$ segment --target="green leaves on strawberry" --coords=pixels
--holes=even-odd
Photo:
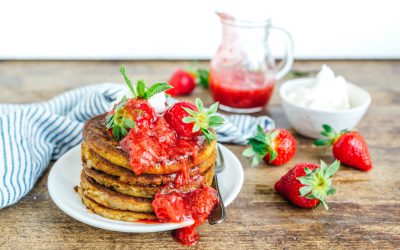
[[[144,80],[138,80],[136,86],[136,90],[134,87],[131,81],[128,77],[126,73],[126,71],[123,65],[121,65],[120,68],[120,72],[122,75],[125,81],[132,93],[134,98],[141,98],[147,100],[151,98],[153,96],[166,90],[173,88],[172,86],[166,83],[156,83],[147,89]]]
[[[126,112],[124,108],[125,105],[128,100],[126,96],[125,96],[121,99],[120,103],[114,106],[114,110],[107,115],[106,118],[107,123],[106,126],[108,129],[112,129],[112,133],[114,138],[118,140],[122,139],[128,132],[129,128],[135,128],[136,124],[132,119],[127,117]]]
[[[275,165],[281,165],[286,163],[291,160],[296,152],[296,142],[294,138],[288,130],[282,129],[274,129],[265,133],[262,128],[259,124],[257,127],[257,132],[255,136],[248,139],[248,143],[250,147],[246,149],[243,153],[244,156],[249,157],[253,157],[252,166],[257,165],[263,160],[270,164]]]
[[[330,126],[326,124],[323,125],[323,130],[320,134],[328,139],[319,139],[313,142],[318,146],[323,146],[332,145],[332,152],[334,157],[342,162],[342,164],[364,171],[369,171],[372,167],[372,163],[368,148],[365,140],[361,134],[355,131],[343,130],[338,133]]]
[[[329,125],[323,123],[322,128],[323,126],[323,130],[320,134],[325,137],[327,137],[327,139],[318,139],[314,141],[314,144],[317,146],[322,146],[333,145],[338,138],[342,135],[351,131],[346,130],[343,130],[338,133]]]
[[[197,69],[197,70],[194,74],[196,78],[196,84],[206,89],[207,88],[209,87],[209,71],[204,69]]]
[[[313,170],[306,167],[304,168],[305,176],[299,177],[297,179],[303,186],[299,190],[301,197],[305,197],[309,199],[317,199],[323,205],[326,210],[328,210],[328,207],[324,199],[329,195],[333,195],[335,192],[335,188],[331,187],[333,175],[337,172],[340,166],[340,161],[336,161],[329,166],[322,160],[320,167]]]
[[[217,140],[216,135],[209,129],[211,128],[220,126],[225,122],[224,118],[216,114],[216,112],[218,109],[218,102],[213,104],[212,104],[206,111],[202,102],[199,98],[196,98],[195,103],[197,111],[189,108],[183,107],[183,109],[190,115],[183,118],[182,121],[183,123],[188,124],[194,123],[192,131],[194,133],[201,131],[205,136],[207,141],[210,143],[210,140]]]
[[[249,157],[253,157],[252,162],[252,166],[256,166],[257,165],[262,161],[263,157],[269,153],[271,161],[275,159],[277,155],[276,151],[271,147],[272,141],[276,138],[279,133],[277,130],[272,133],[265,133],[261,126],[257,125],[257,132],[255,136],[251,138],[248,139],[248,145],[250,145],[251,146],[243,151],[243,156]]]

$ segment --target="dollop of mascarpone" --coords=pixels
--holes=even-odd
[[[148,101],[151,107],[155,108],[154,109],[157,113],[161,113],[165,111],[166,109],[166,96],[164,92],[164,91],[155,95],[148,99]],[[111,109],[115,106],[114,105],[118,103],[124,95],[128,98],[132,98],[133,96],[132,92],[126,87],[121,92],[118,97],[115,101],[111,103],[111,105],[110,109]],[[135,85],[134,88],[136,87]]]
[[[345,78],[341,76],[336,76],[332,69],[326,65],[323,65],[315,80],[312,84],[298,84],[300,85],[287,92],[287,97],[288,101],[298,106],[326,111],[338,111],[350,109],[350,104],[347,84]]]

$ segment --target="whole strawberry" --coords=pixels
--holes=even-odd
[[[196,85],[202,86],[203,88],[207,88],[209,83],[209,70],[199,69],[192,71],[177,69],[172,75],[169,81],[169,84],[174,87],[165,93],[175,96],[188,95],[192,92]]]
[[[314,141],[314,144],[318,146],[333,145],[332,150],[334,157],[342,163],[346,165],[360,170],[367,171],[372,168],[372,164],[368,148],[366,143],[363,137],[359,133],[354,131],[343,130],[338,133],[330,126],[325,124],[323,126],[324,131],[320,133],[329,139],[321,139]]]
[[[198,97],[194,104],[190,102],[186,101],[179,101],[169,108],[168,108],[164,114],[164,117],[168,123],[176,132],[181,138],[187,139],[191,139],[200,134],[203,134],[208,142],[211,140],[215,140],[217,139],[214,133],[210,128],[217,127],[224,123],[224,119],[216,113],[218,107],[218,103],[214,103],[206,110],[203,105],[202,101]]]
[[[325,199],[328,195],[332,195],[335,193],[335,189],[331,185],[333,174],[340,168],[340,162],[336,161],[329,166],[328,166],[321,160],[321,166],[308,163],[303,163],[297,164],[283,176],[281,178],[275,185],[275,190],[286,199],[295,205],[305,208],[313,208],[317,206],[321,203],[327,211],[328,209]]]
[[[256,165],[260,163],[262,159],[266,162],[273,165],[282,165],[286,163],[292,159],[296,152],[296,142],[294,138],[288,130],[282,129],[274,129],[270,131],[264,132],[261,126],[257,126],[257,133],[255,136],[248,139],[248,144],[251,146],[243,152],[243,155],[249,157],[253,157],[252,166]]]
[[[179,69],[174,72],[169,81],[169,84],[174,87],[173,88],[165,92],[173,96],[187,95],[191,93],[195,87],[196,85],[195,77],[190,73],[186,71]]]

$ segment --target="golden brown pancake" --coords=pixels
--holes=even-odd
[[[84,172],[86,176],[90,177],[97,183],[115,191],[119,193],[128,195],[130,196],[146,198],[152,198],[158,192],[159,192],[162,186],[147,186],[147,187],[131,185],[124,183],[118,180],[118,178],[104,173],[95,169],[91,169],[84,166]],[[209,183],[212,179],[213,174],[214,170],[214,163],[206,171],[202,173],[205,179],[205,183]],[[198,183],[193,183],[193,188],[198,188]]]
[[[151,204],[153,198],[148,198],[136,197],[119,192],[113,190],[96,182],[93,178],[87,175],[84,170],[81,175],[81,182],[80,187],[82,190],[82,194],[86,197],[105,207],[120,210],[126,210],[136,212],[145,212],[149,213],[154,211]],[[212,166],[209,171],[207,171],[204,177],[204,182],[207,186],[211,185],[212,179],[214,172],[214,166]],[[126,186],[120,187],[118,188],[124,191],[129,190],[133,193],[133,190]],[[158,188],[154,188],[153,193],[154,194],[157,189]],[[113,188],[117,188],[119,187],[114,186]]]
[[[105,187],[97,183],[91,178],[87,176],[83,171],[81,177],[81,181],[80,185],[83,190],[84,195],[97,203],[109,208],[132,211],[137,212],[153,212],[153,209],[151,205],[151,199],[131,196],[119,193]]]
[[[85,204],[87,208],[91,210],[93,212],[102,216],[110,219],[126,221],[131,222],[140,219],[156,219],[156,217],[154,213],[135,212],[131,211],[114,209],[106,207],[97,203],[84,195],[83,193],[83,189],[80,187],[78,190],[82,198],[83,203]]]
[[[85,124],[83,130],[83,139],[86,145],[94,152],[107,161],[130,170],[129,161],[127,154],[120,147],[118,142],[111,138],[106,128],[106,120],[105,118],[106,114],[98,116],[89,119]],[[191,157],[181,160],[177,162],[173,161],[168,165],[156,164],[153,166],[146,168],[143,172],[143,174],[170,174],[175,173],[182,169],[182,165],[184,164],[190,167],[196,166],[205,160],[209,158],[216,148],[216,141],[212,140],[210,144],[204,140],[200,148],[200,152],[195,158]]]
[[[112,176],[116,177],[118,181],[128,184],[140,186],[158,186],[166,184],[174,180],[176,174],[159,175],[149,174],[136,175],[133,171],[117,166],[107,161],[92,151],[87,147],[85,143],[82,143],[82,161],[85,166],[89,168],[93,168]],[[202,162],[196,167],[191,167],[191,175],[202,173],[209,169],[212,164],[213,166],[216,158],[216,153],[217,152],[213,151],[209,158]]]

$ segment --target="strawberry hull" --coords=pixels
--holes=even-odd
[[[310,171],[320,167],[314,164],[302,163],[304,164],[298,164],[293,168],[285,175],[275,184],[275,190],[283,197],[295,205],[300,207],[307,208],[312,208],[316,207],[319,203],[319,199],[310,199],[305,197],[301,197],[299,191],[303,186],[297,178],[301,177],[306,175],[304,169],[309,167]]]

